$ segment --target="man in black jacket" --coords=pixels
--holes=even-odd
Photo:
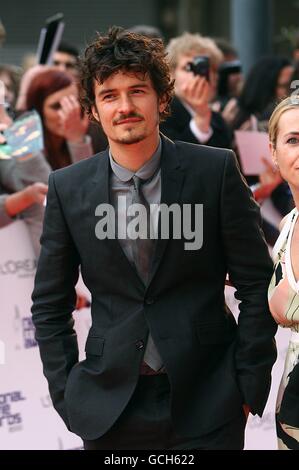
[[[217,69],[223,58],[222,54],[212,39],[195,34],[185,33],[182,36],[172,39],[167,47],[168,58],[170,63],[171,73],[175,81],[175,95],[171,104],[171,114],[161,126],[161,131],[168,137],[174,140],[180,140],[192,143],[198,143],[221,148],[231,148],[231,134],[225,122],[220,113],[212,111],[210,103],[215,96],[217,87]],[[198,66],[193,67],[193,62],[199,57],[208,58],[208,70],[202,69]]]
[[[267,307],[267,285],[272,272],[272,264],[260,230],[258,209],[237,167],[232,151],[172,141],[159,133],[159,122],[167,113],[173,87],[161,42],[112,27],[106,36],[100,36],[87,48],[81,67],[81,99],[86,112],[102,125],[109,142],[109,150],[51,174],[40,256],[33,295],[32,313],[45,374],[54,406],[70,430],[82,437],[86,449],[239,449],[243,447],[246,419],[249,409],[254,414],[262,414],[269,393],[272,366],[277,354],[273,340],[276,327]],[[85,283],[92,295],[92,323],[85,347],[86,359],[78,362],[78,348],[72,315],[75,305],[75,286],[80,268]],[[224,284],[228,272],[241,303],[238,325],[224,302]]]

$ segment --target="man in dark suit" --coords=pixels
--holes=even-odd
[[[260,230],[258,209],[230,151],[172,141],[159,133],[159,120],[167,114],[173,87],[161,40],[150,39],[113,27],[106,36],[99,36],[87,49],[81,65],[81,99],[85,110],[103,127],[109,142],[109,150],[51,174],[40,256],[33,295],[32,313],[42,360],[54,406],[70,430],[82,437],[86,449],[239,449],[243,447],[245,424],[249,409],[254,414],[262,414],[270,388],[272,367],[276,354],[273,338],[276,328],[267,307],[267,287],[273,266]],[[72,314],[75,304],[75,287],[80,266],[84,282],[92,294],[92,324],[85,347],[86,359],[78,363],[78,349]],[[225,305],[224,288],[227,272],[241,301],[239,324]]]
[[[171,40],[167,47],[168,57],[172,76],[175,80],[175,95],[171,104],[171,113],[161,125],[161,131],[168,137],[174,140],[181,140],[192,143],[204,144],[210,146],[225,148],[231,148],[232,142],[232,135],[220,113],[211,110],[211,102],[215,97],[217,91],[218,67],[223,60],[223,54],[212,39],[196,34],[185,33]],[[193,63],[198,58],[208,59],[208,67],[200,67],[200,65],[193,67]]]

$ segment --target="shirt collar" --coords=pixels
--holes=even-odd
[[[156,150],[152,156],[136,173],[120,165],[114,160],[109,148],[109,156],[111,168],[116,177],[123,182],[128,182],[135,175],[144,180],[151,178],[158,168],[160,164],[162,143],[160,138],[159,144]]]

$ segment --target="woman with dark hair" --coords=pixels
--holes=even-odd
[[[89,122],[87,116],[83,115],[77,98],[78,94],[77,87],[70,75],[55,68],[48,68],[38,72],[33,78],[28,88],[26,95],[26,110],[30,110],[34,109],[40,114],[44,128],[45,154],[50,165],[53,170],[67,166],[76,161],[80,160],[93,154],[91,139],[87,134],[87,130]]]
[[[291,63],[288,59],[283,57],[270,56],[261,59],[253,66],[245,82],[238,104],[238,111],[233,124],[233,129],[246,128],[250,128],[251,124],[250,119],[253,115],[258,121],[257,126],[263,130],[268,127],[268,121],[278,101],[289,95],[290,82],[293,71]]]

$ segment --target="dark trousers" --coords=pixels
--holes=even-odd
[[[158,449],[162,450],[207,449],[211,450],[222,449],[239,450],[244,448],[244,432],[246,421],[243,410],[228,423],[210,433],[195,439],[179,437],[175,432],[171,422],[170,413],[170,388],[168,379],[166,374],[153,376],[141,376],[134,393],[124,411],[107,433],[95,440],[83,441],[85,450],[154,450]]]

